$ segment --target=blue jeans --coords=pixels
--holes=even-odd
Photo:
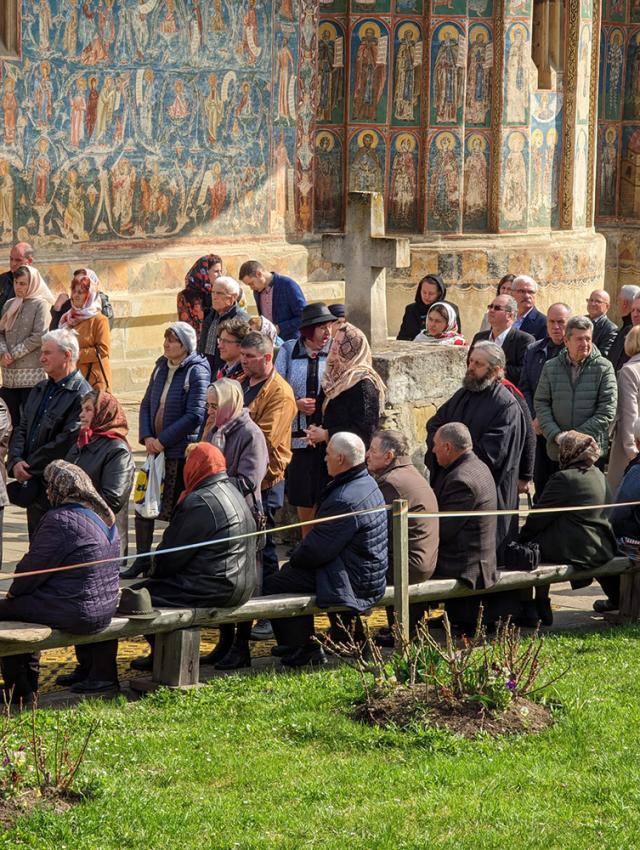
[[[266,516],[267,528],[275,528],[275,513],[284,505],[285,482],[281,481],[269,488],[262,490],[262,495],[263,510]],[[271,534],[267,534],[265,546],[262,552],[263,574],[263,584],[265,578],[269,575],[278,572],[279,566],[275,543]]]

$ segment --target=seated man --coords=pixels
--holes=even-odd
[[[244,498],[227,476],[225,458],[219,449],[208,443],[196,443],[188,447],[184,473],[185,488],[152,559],[148,578],[135,587],[147,587],[154,605],[169,607],[234,607],[243,604],[253,593],[256,586],[256,537],[235,539],[224,545],[213,542],[201,547],[163,554],[163,550],[248,534],[256,530],[255,522]],[[152,656],[142,656],[131,663],[133,669],[152,670]]]
[[[443,472],[437,479],[434,489],[440,512],[495,511],[497,506],[496,488],[490,469],[473,452],[471,435],[467,427],[458,421],[440,426],[433,439],[433,452]],[[496,552],[496,516],[440,518],[438,559],[433,579],[456,578],[473,589],[488,588],[495,584],[497,579]],[[467,629],[474,630],[481,597],[474,597],[447,600],[445,606],[451,623]],[[492,622],[495,618],[485,609],[485,621]]]
[[[379,430],[374,433],[367,454],[367,468],[377,481],[386,504],[390,504],[396,499],[406,499],[410,513],[437,513],[438,506],[432,487],[414,466],[409,455],[410,449],[408,438],[398,430]],[[435,570],[438,552],[439,524],[437,517],[426,518],[410,518],[408,522],[409,562],[409,583],[419,583],[430,578]],[[417,622],[421,619],[426,607],[424,602],[410,604],[410,630],[414,633]],[[388,522],[388,535],[389,568],[387,574],[387,584],[393,584],[393,525]],[[378,645],[393,646],[394,640],[390,631],[383,631],[375,638]],[[393,608],[387,608],[389,627],[393,627]]]
[[[355,515],[357,511],[385,506],[384,499],[377,484],[367,471],[365,464],[365,446],[359,436],[346,432],[337,432],[329,442],[326,455],[327,469],[332,480],[323,492],[316,516],[347,515],[333,521],[317,524],[295,548],[288,563],[278,572],[265,578],[265,594],[294,593],[315,593],[319,607],[344,605],[357,614],[365,612],[381,598],[386,588],[387,554],[387,515],[385,510]],[[289,667],[299,667],[312,662],[322,664],[326,660],[322,649],[313,641],[314,627],[313,615],[272,620],[283,664]],[[332,625],[332,638],[337,641],[344,640],[344,633],[338,623],[349,624],[354,614],[329,615]],[[358,616],[355,625],[359,638],[362,627]]]

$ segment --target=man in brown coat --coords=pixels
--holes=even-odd
[[[430,485],[414,466],[409,455],[410,449],[409,442],[405,435],[396,430],[378,430],[373,435],[367,455],[367,464],[369,471],[375,478],[387,505],[398,499],[407,500],[410,513],[434,513],[438,511],[438,503]],[[410,518],[408,524],[409,554],[409,583],[418,583],[429,579],[435,571],[438,551],[439,531],[438,517],[428,518]],[[426,603],[412,603],[410,607],[410,627],[412,632],[426,609]],[[388,523],[389,569],[387,575],[387,584],[393,584],[393,524]],[[392,646],[394,642],[392,632],[384,630],[376,638],[378,645]],[[393,624],[393,608],[387,608],[387,615],[390,628]]]

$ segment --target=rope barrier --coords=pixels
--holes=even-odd
[[[0,573],[0,581],[12,580],[17,577],[23,578],[107,564],[111,564],[115,561],[125,562],[148,558],[158,554],[164,555],[247,539],[309,526],[317,525],[357,516],[375,514],[383,511],[388,512],[393,508],[390,504],[378,507],[298,522],[259,531],[246,533],[223,538],[217,538],[197,543],[160,550],[156,550],[138,554],[78,563],[64,566],[22,572]],[[640,501],[596,505],[559,507],[535,509],[522,508],[485,511],[407,513],[408,519],[429,518],[463,518],[514,515],[523,516],[554,513],[582,512],[640,505]]]

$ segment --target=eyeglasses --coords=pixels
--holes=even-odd
[[[507,307],[496,305],[490,304],[488,305],[487,306],[487,310],[492,311],[505,311]]]
[[[212,410],[217,410],[218,408],[218,404],[216,403],[211,403],[207,402],[206,405],[207,409]]]
[[[218,340],[218,344],[234,344],[239,345],[240,341],[234,338],[224,337],[219,337]]]

